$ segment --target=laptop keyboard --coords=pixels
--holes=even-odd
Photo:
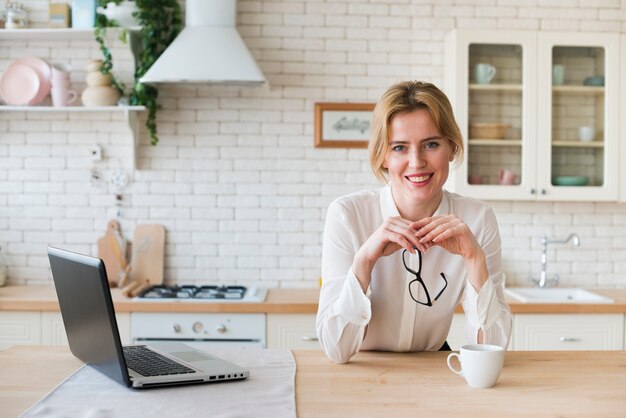
[[[143,376],[155,376],[170,375],[194,373],[194,370],[161,355],[151,350],[144,346],[128,346],[123,348],[124,357],[126,358],[127,367]]]

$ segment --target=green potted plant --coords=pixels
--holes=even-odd
[[[181,31],[182,27],[182,16],[180,6],[177,0],[134,0],[137,10],[133,15],[141,27],[137,30],[124,28],[120,34],[120,39],[124,42],[130,40],[131,49],[135,58],[135,69],[133,86],[127,91],[123,83],[116,79],[113,73],[113,60],[109,49],[106,44],[106,28],[111,27],[119,27],[118,22],[101,13],[96,14],[96,25],[94,34],[103,55],[103,64],[100,71],[104,74],[110,74],[113,86],[119,90],[123,96],[128,96],[129,105],[144,105],[148,111],[146,126],[150,136],[151,143],[155,146],[158,142],[156,119],[158,91],[156,87],[140,83],[139,80]],[[103,8],[112,3],[116,6],[120,5],[125,0],[98,0],[99,6]]]

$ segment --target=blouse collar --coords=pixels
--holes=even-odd
[[[393,199],[391,185],[389,184],[381,188],[380,197],[380,206],[383,220],[392,217],[400,216],[397,206]],[[449,205],[450,205],[448,193],[445,189],[442,192],[442,198],[438,207],[433,216],[449,213]]]

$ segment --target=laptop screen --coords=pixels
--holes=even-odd
[[[111,378],[127,386],[131,385],[124,357],[104,264],[100,259],[79,254],[49,246],[48,253],[54,283],[71,352],[77,357]]]

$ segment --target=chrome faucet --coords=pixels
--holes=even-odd
[[[543,288],[547,287],[552,284],[557,284],[560,278],[558,274],[556,274],[549,280],[547,276],[547,254],[548,244],[565,244],[571,241],[574,247],[580,246],[580,237],[574,233],[564,240],[549,240],[547,236],[544,235],[541,239],[542,250],[541,259],[541,269],[540,278],[538,279],[533,278],[531,274],[529,274],[528,281],[535,283],[538,287]]]

